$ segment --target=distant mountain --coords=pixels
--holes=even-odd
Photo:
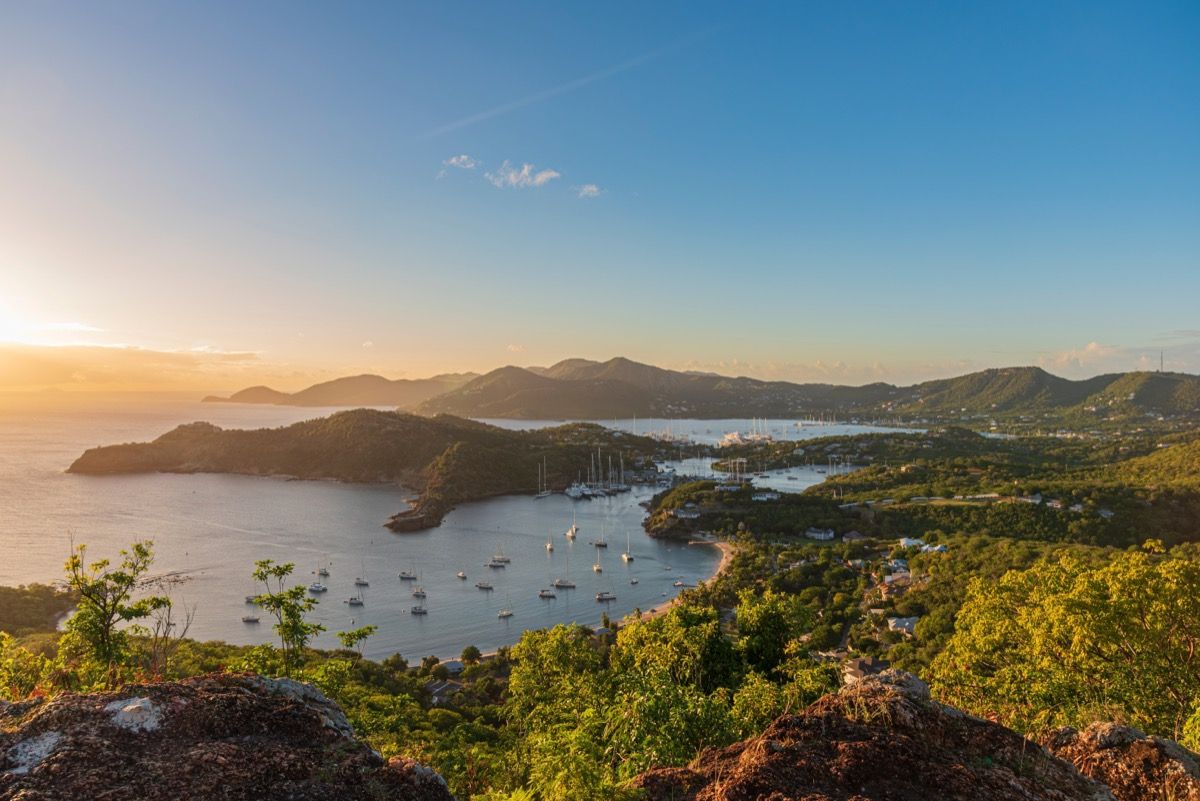
[[[967,415],[1012,416],[1052,413],[1122,416],[1141,414],[1186,415],[1200,414],[1200,377],[1184,374],[1133,373],[1104,375],[1078,381],[1057,377],[1038,367],[997,368],[902,388],[881,382],[858,387],[826,384],[802,384],[669,370],[618,357],[604,362],[572,358],[544,368],[503,367],[420,403],[416,408],[422,414],[447,413],[470,417],[572,419],[608,419],[618,417],[790,417],[821,414],[844,416],[899,416],[909,418],[940,418]]]
[[[203,398],[204,402],[217,402],[307,406],[389,406],[410,408],[438,395],[452,390],[475,378],[475,373],[441,375],[426,379],[404,379],[390,380],[377,375],[364,375],[340,378],[317,384],[295,393],[284,393],[265,386],[250,387],[225,398],[210,396]]]

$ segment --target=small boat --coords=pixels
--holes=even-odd
[[[513,612],[508,598],[506,595],[506,605],[498,611],[497,618],[502,619],[512,617],[514,613]]]
[[[411,595],[415,598],[422,599],[426,598],[426,593],[422,586],[416,586],[412,591]]]
[[[480,581],[475,584],[475,587],[481,590],[490,591],[494,589],[493,585],[491,583],[484,581]]]
[[[593,564],[592,568],[595,573],[602,573],[603,569],[602,564],[598,562]]]
[[[242,622],[246,624],[256,624],[260,622],[260,617],[253,615],[246,615],[241,618]]]
[[[493,569],[502,569],[506,568],[506,564],[502,562],[498,562],[494,559],[484,564],[486,568],[487,567]]]
[[[456,577],[462,580],[466,580],[467,579],[467,575],[464,571],[460,571],[456,573]]]
[[[427,615],[428,613],[427,609],[422,605],[418,604],[410,608],[410,614],[417,615]]]
[[[678,579],[673,582],[673,586],[676,587],[684,587],[685,585],[683,581]]]
[[[579,531],[579,526],[578,528],[575,515],[573,512],[573,521],[571,526],[565,533],[566,538],[572,540],[576,537]]]
[[[639,583],[639,579],[635,577],[630,580],[630,584],[632,585],[636,585]]]
[[[557,597],[556,593],[552,590],[547,589],[543,589],[538,592],[538,597],[544,599],[553,599]]]
[[[308,591],[312,593],[321,593],[326,592],[328,588],[325,585],[318,581],[313,581],[308,587]]]
[[[405,581],[413,581],[417,579],[417,575],[414,569],[400,571],[398,575],[398,579]]]
[[[616,600],[616,596],[614,593],[607,591],[601,591],[595,595],[596,602],[610,602]]]
[[[369,582],[365,577],[366,573],[365,566],[365,561],[362,562],[360,575],[354,579],[354,586],[364,587],[369,586]]]
[[[317,571],[317,575],[323,577],[327,577],[331,574],[327,566],[321,565]]]
[[[553,587],[560,589],[572,589],[576,588],[576,584],[569,580],[560,578],[555,580],[553,583]]]
[[[492,558],[491,562],[502,564],[506,564],[511,563],[511,558],[504,554],[501,547]]]
[[[364,601],[360,595],[353,595],[344,602],[353,607],[360,606],[364,606]]]
[[[546,540],[545,548],[547,552],[553,552],[554,548],[553,541],[552,543],[552,538],[548,535],[547,542]]]

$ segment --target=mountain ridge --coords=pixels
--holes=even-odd
[[[954,377],[930,380],[907,386],[878,382],[855,386],[826,383],[798,383],[668,369],[617,357],[604,361],[570,357],[547,367],[504,366],[480,375],[468,373],[391,381],[374,375],[346,377],[318,384],[296,393],[282,393],[265,386],[247,388],[227,398],[208,397],[205,401],[310,406],[391,406],[425,415],[450,414],[463,417],[525,419],[604,419],[642,417],[740,418],[753,416],[786,418],[813,415],[895,417],[913,419],[968,415],[1003,417],[1069,415],[1083,420],[1148,415],[1200,415],[1200,376],[1181,373],[1108,373],[1077,380],[1060,377],[1036,366],[990,368]]]

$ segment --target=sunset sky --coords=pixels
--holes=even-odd
[[[1150,366],[1200,373],[1200,3],[782,3],[754,7],[725,3],[91,3],[0,4],[0,388],[231,390],[261,381],[288,390],[331,376],[370,371],[396,377],[620,355],[665,366],[797,380],[906,382],[998,365],[1037,364],[1069,377]]]

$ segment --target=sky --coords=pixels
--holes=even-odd
[[[373,371],[393,378],[620,355],[668,367],[804,381],[905,383],[993,366],[1034,363],[1069,377],[1148,367],[1200,373],[1200,22],[1197,2],[831,3],[149,3],[13,2],[0,4],[0,389],[176,389],[222,391],[260,382],[291,390],[332,376]]]

